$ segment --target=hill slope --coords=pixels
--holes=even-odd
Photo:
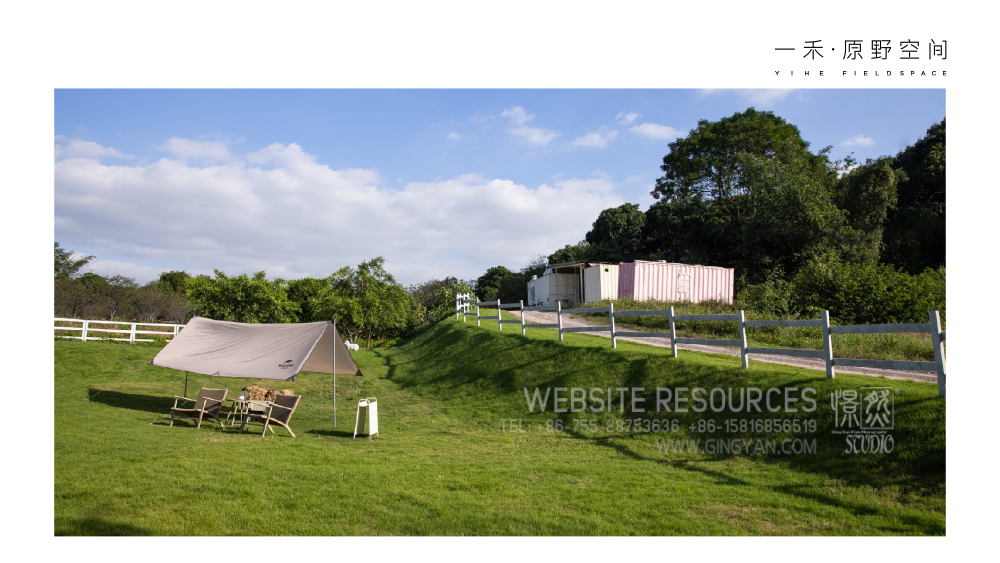
[[[329,375],[303,374],[291,387],[304,396],[291,424],[299,437],[242,435],[207,424],[200,429],[181,423],[170,428],[162,416],[183,389],[183,373],[144,365],[157,348],[98,343],[55,342],[55,520],[56,534],[944,534],[944,405],[934,385],[845,376],[831,382],[808,370],[755,363],[743,371],[734,358],[689,352],[673,360],[668,351],[624,342],[613,352],[603,340],[572,334],[560,343],[551,329],[498,334],[496,327],[447,320],[399,348],[353,353],[366,377],[338,377],[338,428],[333,426]],[[597,412],[558,413],[529,411],[524,389],[542,393],[555,387],[638,388],[650,409],[656,404],[656,388],[795,389],[815,388],[816,409],[813,413],[633,412],[630,406]],[[844,455],[844,437],[835,433],[830,397],[835,390],[892,387],[895,419],[893,453]],[[816,440],[816,454],[794,455],[760,452],[736,455],[669,449],[667,440]],[[381,435],[373,440],[350,439],[357,398],[378,396]],[[228,386],[231,397],[250,381],[192,376],[189,396],[201,385]],[[772,427],[779,420],[816,421],[813,433]],[[704,428],[709,421],[736,420],[731,432]],[[189,511],[194,503],[213,507],[204,513]],[[770,419],[770,431],[749,431]],[[658,433],[641,431],[655,426],[672,430]]]

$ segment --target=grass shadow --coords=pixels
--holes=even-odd
[[[57,518],[55,525],[55,536],[140,536],[155,535],[150,530],[129,524],[90,517],[77,519]]]
[[[173,399],[169,397],[126,393],[90,388],[88,392],[90,402],[94,402],[117,408],[122,408],[160,414],[169,414],[170,410],[173,405]]]
[[[319,435],[320,436],[327,437],[354,438],[353,431],[327,430],[318,430],[314,429],[309,431],[309,434]],[[363,435],[367,438],[367,433]]]

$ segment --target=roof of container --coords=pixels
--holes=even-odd
[[[588,266],[601,265],[618,265],[618,262],[584,261],[574,261],[576,262],[571,262],[551,264],[546,265],[549,268],[553,268],[570,267],[584,265]]]
[[[668,262],[664,260],[653,261],[647,260],[634,260],[633,263],[646,263],[671,265],[682,266],[698,267],[703,268],[711,268],[729,270],[733,270],[733,268],[729,268],[718,266],[710,266],[706,265],[692,264],[678,263]]]

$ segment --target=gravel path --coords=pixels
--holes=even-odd
[[[835,372],[885,377],[892,379],[900,379],[929,382],[937,382],[937,376],[935,372],[891,370],[872,368],[846,368],[837,367]],[[750,354],[750,360],[794,366],[825,371],[825,362],[820,359],[761,354]],[[687,344],[679,344],[678,349],[734,356],[740,356],[739,348]],[[618,337],[619,340],[669,348],[671,346],[669,336],[663,337]],[[546,324],[559,322],[555,313],[532,311],[525,311],[525,322]],[[563,318],[563,328],[590,326],[598,326],[594,323],[566,314]],[[610,330],[582,333],[610,338]],[[508,311],[518,318],[521,311]]]

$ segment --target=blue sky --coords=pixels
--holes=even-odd
[[[716,120],[752,106],[772,111],[797,126],[814,151],[831,144],[834,159],[853,153],[860,159],[895,153],[922,136],[929,126],[945,117],[945,90],[839,90],[57,90],[55,97],[55,237],[64,247],[98,256],[92,270],[104,274],[121,273],[145,281],[170,268],[205,274],[218,267],[231,274],[265,269],[271,277],[321,276],[379,254],[386,257],[390,271],[406,284],[452,275],[471,279],[497,263],[518,269],[533,257],[581,239],[601,209],[625,202],[650,204],[649,193],[670,140],[686,134],[701,119]]]

